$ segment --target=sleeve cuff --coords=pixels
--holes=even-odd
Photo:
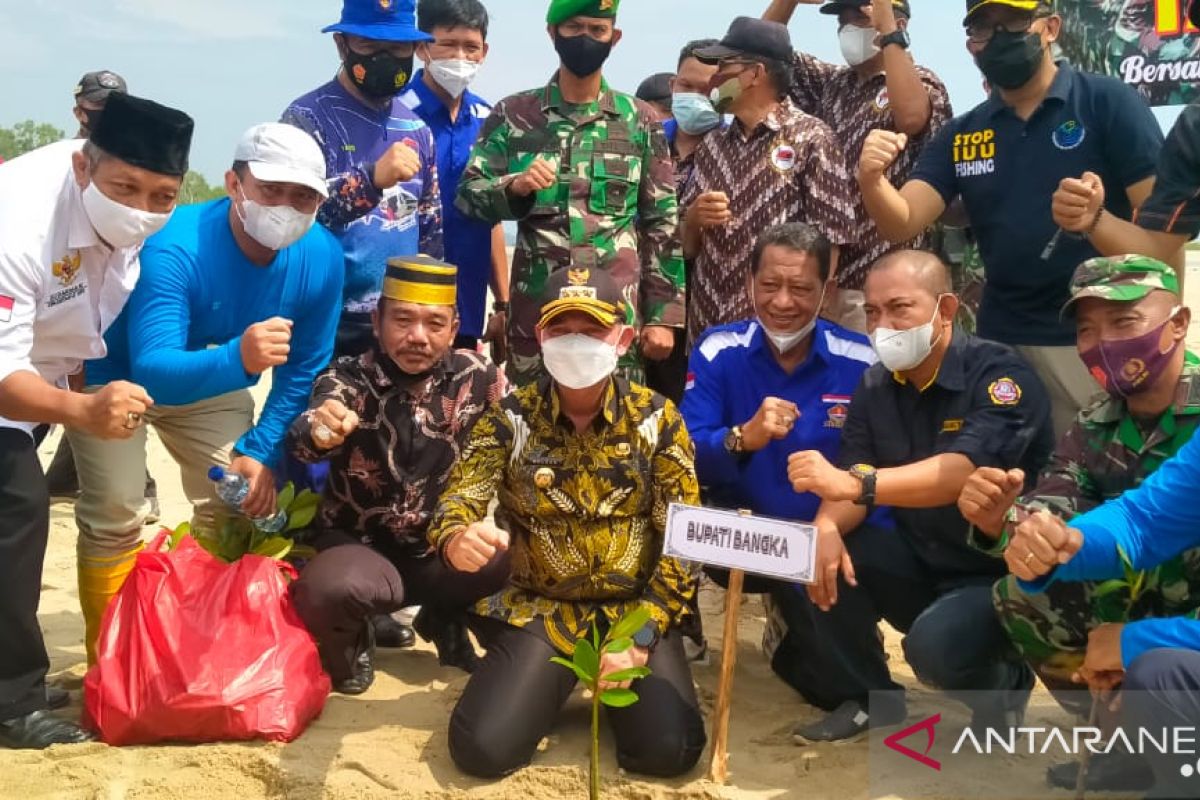
[[[986,555],[998,558],[1002,558],[1008,546],[1010,538],[1007,525],[998,539],[993,540],[980,531],[974,524],[969,527],[967,540],[970,547],[975,550]]]
[[[1176,649],[1195,650],[1200,649],[1200,622],[1188,618],[1177,617],[1173,618],[1150,619],[1126,623],[1122,631],[1121,640],[1121,652],[1122,662],[1126,670],[1140,657],[1149,651],[1159,649]]]

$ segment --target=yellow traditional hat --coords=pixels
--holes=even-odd
[[[389,258],[383,286],[383,295],[392,300],[430,306],[455,306],[457,298],[457,267],[424,255]]]

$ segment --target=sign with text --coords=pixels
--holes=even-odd
[[[664,553],[668,556],[792,582],[809,583],[814,582],[817,531],[815,527],[805,524],[740,514],[735,512],[677,504],[669,507]]]
[[[1058,43],[1064,56],[1078,69],[1117,77],[1135,88],[1153,105],[1185,104],[1200,96],[1200,34],[1187,19],[1188,0],[1060,0],[1055,7],[1065,22]]]

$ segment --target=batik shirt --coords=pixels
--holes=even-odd
[[[557,394],[546,379],[516,391],[479,420],[454,470],[429,530],[429,541],[441,550],[457,532],[486,517],[491,499],[498,494],[496,524],[510,533],[511,574],[509,586],[477,604],[476,613],[519,627],[537,625],[558,650],[568,653],[599,617],[614,622],[639,605],[646,605],[661,632],[680,621],[695,590],[696,568],[663,554],[667,507],[672,503],[699,504],[693,447],[677,408],[656,393],[618,378],[612,381],[604,397],[602,411],[589,429],[579,434],[560,408]]]
[[[894,114],[889,102],[886,74],[882,72],[865,79],[850,67],[833,65],[806,54],[797,54],[794,63],[791,97],[800,109],[821,119],[831,127],[844,151],[849,175],[855,176],[866,137],[875,129],[895,130]],[[838,281],[842,288],[861,290],[870,266],[883,255],[898,249],[929,249],[931,239],[928,230],[909,242],[894,245],[884,239],[862,204],[861,193],[855,188],[858,218],[862,226],[859,236],[842,250],[839,260]],[[908,143],[886,174],[894,186],[901,186],[909,177],[920,153],[936,131],[952,117],[950,98],[941,80],[930,70],[916,65],[916,71],[929,97],[931,108],[929,124],[921,134],[909,137]]]
[[[295,101],[284,113],[281,121],[299,127],[312,135],[325,155],[330,195],[319,211],[318,220],[339,238],[346,255],[344,310],[354,313],[368,313],[377,305],[388,258],[421,253],[440,259],[444,256],[441,204],[433,135],[427,125],[397,98],[382,110],[361,104],[336,79]],[[412,179],[382,191],[373,184],[374,165],[395,143],[404,143],[418,153],[422,169]]]
[[[308,411],[295,421],[286,440],[290,454],[306,464],[329,460],[329,475],[315,527],[321,532],[350,532],[388,555],[423,555],[430,549],[424,537],[432,513],[473,424],[507,392],[503,374],[475,353],[453,350],[426,376],[418,379],[401,371],[392,360],[377,349],[356,358],[339,358],[315,383]],[[331,450],[318,450],[312,437],[312,413],[328,399],[335,399],[359,415],[361,423],[342,445]]]
[[[804,221],[825,234],[835,246],[853,242],[860,231],[856,213],[858,203],[842,151],[831,129],[820,120],[799,110],[790,100],[786,100],[751,132],[736,118],[726,131],[708,133],[694,154],[694,170],[681,199],[681,207],[688,208],[703,192],[720,191],[728,195],[732,220],[725,225],[704,230],[691,276],[688,320],[689,340],[695,342],[706,329],[753,317],[755,313],[745,287],[757,236],[774,225]]]
[[[485,124],[459,186],[457,205],[467,215],[492,223],[517,219],[518,231],[512,270],[510,337],[514,371],[522,381],[539,373],[535,332],[547,278],[553,272],[568,266],[606,270],[624,292],[631,325],[684,325],[684,268],[678,235],[674,167],[662,128],[647,105],[602,83],[600,97],[590,104],[574,105],[564,102],[556,76],[547,86],[508,97],[497,104]],[[558,166],[557,184],[523,199],[510,196],[508,187],[538,156]],[[635,349],[623,360],[623,366],[637,366],[639,359]],[[645,265],[639,255],[639,246],[648,255]]]

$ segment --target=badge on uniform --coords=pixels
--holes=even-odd
[[[1082,124],[1075,120],[1070,120],[1057,127],[1052,134],[1052,141],[1058,149],[1066,151],[1075,149],[1081,145],[1086,137],[1086,130]]]
[[[828,406],[827,413],[828,420],[823,424],[825,428],[842,429],[848,416],[848,407],[852,398],[847,395],[822,395],[822,402]]]
[[[781,143],[775,147],[771,154],[770,159],[771,166],[777,171],[783,173],[791,172],[796,167],[798,155],[795,149],[792,145],[785,143]]]
[[[0,295],[0,322],[6,323],[11,321],[15,302],[14,298],[6,295]]]
[[[63,287],[68,287],[73,283],[78,274],[81,264],[81,254],[77,251],[72,254],[69,253],[62,259],[53,263],[52,268],[52,273],[59,281]]]
[[[536,486],[541,489],[547,489],[553,484],[555,475],[552,469],[544,467],[539,469],[535,472],[534,481]]]
[[[874,105],[877,111],[884,112],[890,107],[888,88],[884,86],[877,95],[874,101]]]
[[[627,442],[621,442],[616,445],[616,454],[620,457],[628,457],[631,452],[631,445]]]
[[[941,433],[956,433],[962,430],[964,423],[964,419],[948,419],[943,422]]]
[[[1001,406],[1017,406],[1022,398],[1022,391],[1017,383],[1011,377],[1004,377],[990,384],[988,391],[989,396],[994,405]]]

